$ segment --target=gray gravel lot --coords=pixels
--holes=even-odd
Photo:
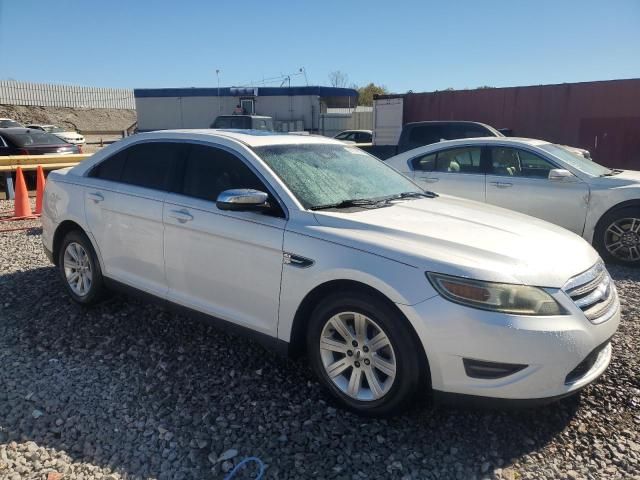
[[[540,409],[509,412],[464,410],[432,406],[427,399],[402,416],[384,420],[366,419],[337,409],[311,374],[304,360],[292,361],[277,356],[247,339],[229,336],[210,326],[128,297],[116,296],[94,309],[85,309],[71,302],[43,253],[38,227],[25,232],[0,233],[0,479],[33,479],[63,479],[186,478],[219,479],[243,457],[258,455],[267,465],[267,478],[412,479],[452,478],[561,479],[640,478],[640,271],[611,267],[623,304],[623,323],[615,338],[613,363],[603,377],[580,395]],[[238,478],[252,478],[250,468]],[[0,202],[0,211],[8,210],[8,202]]]

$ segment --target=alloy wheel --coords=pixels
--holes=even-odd
[[[640,260],[640,218],[622,218],[615,221],[605,230],[604,241],[605,247],[610,254],[620,260],[628,262],[635,262]]]
[[[380,326],[368,316],[355,312],[341,312],[331,317],[326,323],[322,331],[319,344],[322,363],[329,378],[340,391],[352,398],[361,401],[373,401],[382,398],[392,387],[396,377],[396,357],[390,339]]]
[[[88,254],[83,246],[76,242],[72,242],[67,245],[64,254],[63,265],[66,281],[73,292],[80,297],[86,296],[90,291],[92,283],[92,272]]]

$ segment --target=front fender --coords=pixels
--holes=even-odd
[[[293,264],[284,264],[282,275],[278,330],[278,338],[289,342],[296,312],[307,295],[317,287],[331,281],[342,280],[352,281],[367,285],[376,290],[393,302],[404,305],[413,305],[437,295],[421,269],[353,248],[292,232],[285,232],[284,251],[313,260],[313,265],[304,268]]]

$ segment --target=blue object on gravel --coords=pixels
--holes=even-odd
[[[238,471],[246,465],[251,462],[256,462],[259,467],[259,471],[254,480],[261,480],[263,477],[265,469],[264,463],[257,457],[247,457],[235,466],[223,480],[232,480],[235,476]]]

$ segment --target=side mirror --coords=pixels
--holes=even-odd
[[[548,179],[552,181],[565,181],[570,179],[575,176],[569,171],[565,169],[551,169],[548,175]]]
[[[249,189],[232,189],[230,190],[225,190],[219,194],[216,201],[216,205],[220,210],[237,211],[243,211],[256,210],[268,207],[268,194],[257,190]]]

